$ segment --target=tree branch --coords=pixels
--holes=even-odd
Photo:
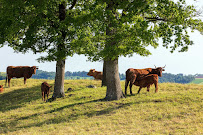
[[[73,8],[76,4],[77,0],[74,0],[71,7],[70,6],[69,10],[73,9]]]
[[[144,17],[145,19],[149,19],[151,21],[168,21],[166,19],[155,17]]]

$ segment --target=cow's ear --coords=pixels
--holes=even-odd
[[[48,87],[51,88],[53,86]]]

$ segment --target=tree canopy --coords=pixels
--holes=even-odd
[[[202,32],[203,24],[200,18],[201,12],[193,6],[186,4],[185,0],[179,0],[175,2],[171,0],[112,0],[108,1],[104,0],[95,0],[94,4],[92,4],[91,10],[89,13],[89,29],[91,29],[92,35],[88,41],[86,36],[82,42],[86,43],[91,41],[92,44],[81,44],[80,52],[90,56],[90,59],[94,61],[98,60],[102,60],[106,58],[114,59],[120,56],[131,56],[135,53],[142,56],[146,56],[151,54],[150,50],[147,49],[147,46],[151,46],[155,48],[159,45],[158,41],[162,41],[162,45],[170,50],[170,52],[174,52],[176,50],[183,52],[188,50],[188,46],[192,45],[194,43],[189,39],[188,31],[192,31],[197,30]],[[106,31],[109,27],[110,23],[110,29],[113,30],[112,35],[107,35]],[[108,42],[115,42],[115,46],[107,46]],[[107,9],[111,8],[111,10]],[[81,39],[84,37],[80,37]]]
[[[6,44],[11,47],[17,52],[25,53],[31,50],[34,54],[43,52],[48,54],[38,59],[40,61],[56,61],[59,59],[64,59],[68,56],[72,56],[75,52],[73,48],[70,44],[75,37],[76,31],[77,26],[80,26],[82,22],[78,16],[82,12],[83,8],[83,4],[85,1],[78,0],[79,4],[76,4],[76,0],[68,0],[64,1],[58,0],[59,1],[53,0],[43,0],[37,1],[33,0],[29,1],[15,0],[16,1],[8,0],[0,0],[0,23],[1,21],[0,30],[1,28],[0,35],[0,42],[1,46]],[[60,48],[59,45],[64,43],[64,46]]]

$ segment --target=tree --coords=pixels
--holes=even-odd
[[[149,45],[155,48],[159,47],[158,46],[158,41],[162,40],[164,47],[169,48],[172,53],[179,48],[179,52],[183,52],[188,50],[188,46],[192,45],[193,43],[189,38],[188,31],[192,31],[197,30],[201,32],[203,27],[203,22],[199,18],[200,12],[196,10],[194,6],[188,6],[184,0],[177,0],[177,2],[170,0],[130,0],[132,1],[124,0],[95,0],[95,2],[92,6],[90,15],[88,16],[93,17],[89,23],[91,25],[90,29],[92,29],[92,36],[89,41],[93,44],[83,44],[80,49],[82,53],[88,55],[90,60],[95,61],[100,60],[104,60],[106,65],[106,77],[107,85],[106,100],[117,100],[123,97],[122,92],[120,85],[120,81],[118,73],[118,62],[119,56],[131,56],[135,53],[143,56],[147,56],[151,54],[147,47]],[[89,49],[82,49],[83,48],[91,48]]]
[[[75,0],[42,0],[38,1],[32,0],[26,1],[28,0],[0,0],[0,23],[1,21],[0,30],[0,47],[7,45],[13,48],[16,52],[20,52],[25,53],[32,50],[34,54],[43,52],[47,53],[47,56],[41,56],[38,60],[42,62],[47,61],[56,61],[56,70],[54,90],[53,99],[64,96],[64,82],[65,64],[65,60],[67,56],[72,56],[75,52],[74,46],[71,45],[71,42],[77,38],[76,34],[80,34],[76,31],[80,28],[80,23],[84,23],[79,19],[84,19],[82,17],[84,12],[81,10],[85,9],[83,7],[85,1]]]

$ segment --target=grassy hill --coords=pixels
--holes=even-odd
[[[41,98],[40,85],[44,80],[27,79],[27,85],[23,85],[23,79],[11,79],[11,88],[5,88],[4,92],[0,94],[0,134],[22,135],[25,134],[31,135],[36,134],[45,135],[49,134],[54,135],[56,134],[61,135],[65,134],[72,135],[80,134],[83,135],[107,134],[105,135],[120,134],[148,134],[152,135],[163,134],[184,134],[189,135],[194,134],[198,135],[203,134],[203,109],[202,111],[203,103],[203,85],[189,84],[181,84],[163,83],[159,84],[159,92],[155,94],[153,87],[149,93],[144,89],[142,89],[139,95],[136,94],[132,96],[129,95],[125,98],[118,101],[102,101],[106,93],[106,87],[100,87],[102,81],[88,80],[65,80],[65,98],[61,98],[51,103],[44,103]],[[89,84],[95,85],[98,88],[86,88]],[[55,80],[45,80],[53,86]],[[133,93],[137,93],[138,87],[133,86]],[[66,91],[69,87],[73,88],[73,91]],[[5,80],[0,81],[0,85],[5,83]],[[124,81],[121,81],[122,87],[124,89]]]
[[[203,85],[203,78],[195,78],[195,80],[190,83],[199,84]]]

